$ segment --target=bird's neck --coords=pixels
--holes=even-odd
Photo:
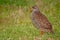
[[[40,13],[40,11],[38,10],[32,12],[36,13]]]

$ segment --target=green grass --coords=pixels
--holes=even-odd
[[[41,39],[42,40],[60,40],[60,0],[37,0],[39,1],[33,0],[35,1],[31,0],[0,0],[0,40],[35,40],[33,39],[37,40]],[[50,33],[46,33],[41,37],[40,38],[39,30],[35,28],[31,21],[30,17],[31,11],[31,7],[36,4],[39,8],[40,10],[45,16],[47,16],[48,19],[51,23],[53,27],[53,29],[55,33],[54,35],[48,34]]]

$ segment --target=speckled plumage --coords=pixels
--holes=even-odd
[[[45,15],[42,14],[39,10],[37,6],[33,6],[32,8],[32,12],[31,16],[32,22],[35,26],[35,27],[41,31],[46,32],[52,33],[53,34],[52,26],[50,22],[48,20]]]

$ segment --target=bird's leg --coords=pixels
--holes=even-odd
[[[44,32],[42,31],[40,31],[40,36],[42,36]]]

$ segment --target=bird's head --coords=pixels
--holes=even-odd
[[[32,7],[32,11],[35,11],[33,12],[38,11],[39,11],[39,9],[37,5],[35,5]]]
[[[31,8],[36,9],[38,8],[37,5],[35,5]]]

